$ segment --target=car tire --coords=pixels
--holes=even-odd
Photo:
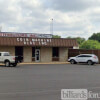
[[[75,64],[75,60],[71,60],[70,62],[71,64]]]
[[[10,62],[9,61],[5,61],[5,67],[10,67]]]
[[[87,63],[89,64],[87,65],[93,65],[93,63],[90,59]]]

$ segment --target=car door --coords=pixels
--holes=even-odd
[[[85,57],[84,58],[84,62],[87,62],[89,60],[91,60],[89,59],[93,56],[88,55],[84,55]]]
[[[85,60],[85,56],[84,55],[80,55],[76,57],[76,61],[79,62],[84,62]]]

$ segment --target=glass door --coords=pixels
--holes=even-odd
[[[36,62],[40,62],[40,49],[35,49],[35,60]]]

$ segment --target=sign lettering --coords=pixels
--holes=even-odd
[[[41,39],[29,38],[17,38],[17,42],[20,42],[24,44],[25,45],[37,45],[35,44],[43,45],[47,45],[47,43],[51,43],[51,39]]]

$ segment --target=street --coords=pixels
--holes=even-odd
[[[62,64],[56,65],[58,64],[46,65],[42,65],[39,64],[35,65],[19,65],[16,67],[8,67],[0,66],[0,100],[61,100],[61,89],[87,89],[98,93],[99,92],[100,94],[100,65],[93,65],[93,66],[78,64],[79,65]]]

